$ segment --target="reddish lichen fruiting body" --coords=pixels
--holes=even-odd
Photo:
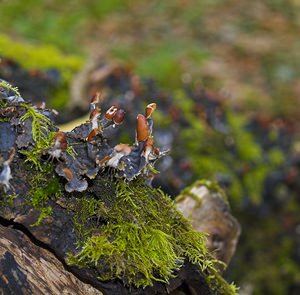
[[[119,125],[123,122],[125,115],[125,111],[123,109],[119,109],[115,114],[113,118],[114,125],[115,124]]]
[[[68,146],[68,144],[66,136],[64,132],[60,131],[58,131],[54,136],[53,140],[53,144],[51,148],[50,148],[48,152],[50,155],[52,157],[57,159],[61,157],[63,152],[64,152],[67,150]]]
[[[63,171],[65,178],[69,181],[71,181],[74,177],[73,173],[72,172],[69,168],[64,168]]]
[[[99,135],[99,130],[96,128],[91,131],[86,139],[88,142],[92,142],[96,136],[98,133]]]
[[[110,121],[114,119],[113,118],[118,110],[118,108],[114,106],[112,106],[106,111],[105,116],[105,118]]]
[[[96,109],[98,104],[99,104],[100,100],[101,94],[100,92],[96,92],[91,99],[90,106],[91,110],[92,110]]]
[[[145,116],[141,114],[138,114],[136,122],[136,140],[137,142],[144,141],[149,137],[150,133],[149,127]]]
[[[146,161],[149,161],[150,157],[150,154],[153,153],[154,149],[154,141],[153,136],[149,136],[147,140],[145,142],[143,148],[143,156],[145,157]]]
[[[119,144],[115,146],[113,152],[110,157],[107,161],[106,165],[110,167],[117,168],[118,168],[120,159],[124,156],[126,156],[130,154],[132,150],[132,146],[131,148],[128,144]]]
[[[62,131],[58,131],[54,137],[55,142],[55,146],[60,148],[62,151],[66,151],[66,150],[68,146],[68,145],[65,133]]]

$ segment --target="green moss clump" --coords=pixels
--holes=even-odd
[[[118,179],[115,183],[111,181],[110,191],[103,189],[106,194],[98,195],[98,201],[85,198],[80,199],[80,209],[75,212],[74,218],[75,228],[79,228],[81,233],[79,243],[81,250],[76,254],[68,254],[68,263],[77,265],[82,267],[86,266],[99,267],[100,279],[105,280],[120,278],[127,284],[133,284],[140,288],[153,285],[153,280],[167,282],[169,278],[176,275],[176,271],[181,267],[186,258],[193,263],[198,265],[208,278],[208,282],[214,291],[222,290],[223,294],[235,294],[236,290],[234,286],[229,284],[223,280],[217,270],[218,261],[210,255],[205,244],[206,234],[201,232],[197,232],[192,229],[190,224],[176,209],[172,200],[159,189],[154,189],[143,184],[143,179],[137,179],[128,183]]]
[[[68,209],[73,209],[76,213],[73,218],[74,222],[74,226],[77,236],[84,240],[94,231],[97,230],[97,221],[98,223],[97,217],[103,217],[101,218],[107,217],[108,210],[105,206],[103,201],[97,200],[93,198],[84,198],[78,199],[73,200],[73,208]],[[96,223],[91,222],[91,218],[96,218]]]
[[[7,207],[12,207],[14,204],[14,199],[18,198],[17,197],[16,195],[6,195],[2,197],[1,196],[0,209],[1,210],[2,210],[6,208]]]
[[[49,200],[53,200],[59,198],[62,194],[62,186],[59,181],[57,177],[53,177],[53,169],[49,163],[48,166],[48,173],[43,172],[39,172],[30,180],[31,184],[31,189],[27,195],[28,203],[36,210],[40,211],[40,215],[35,223],[30,226],[34,227],[39,225],[43,219],[51,215],[52,213],[52,207],[48,205]]]
[[[197,195],[192,192],[192,189],[199,186],[203,186],[207,187],[208,190],[213,193],[217,193],[227,202],[228,202],[227,197],[225,193],[215,180],[213,181],[205,179],[202,179],[195,182],[191,185],[187,187],[183,190],[181,192],[176,198],[176,200],[177,202],[182,200],[183,199],[187,196],[191,197],[192,198],[199,204],[200,207],[201,203],[201,199]]]

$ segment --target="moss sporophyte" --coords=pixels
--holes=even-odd
[[[147,185],[155,173],[154,162],[166,153],[155,147],[152,134],[153,122],[150,114],[156,109],[156,104],[149,104],[144,115],[137,115],[136,139],[133,145],[119,144],[113,147],[108,143],[122,122],[126,112],[116,107],[109,108],[101,118],[98,102],[91,101],[91,119],[68,133],[59,132],[47,116],[50,111],[45,109],[40,110],[22,101],[8,99],[4,94],[1,103],[1,108],[15,107],[13,119],[1,111],[1,118],[10,118],[19,129],[14,128],[15,134],[16,157],[26,162],[23,167],[29,166],[37,172],[28,176],[30,185],[27,197],[31,206],[41,212],[40,217],[34,225],[38,226],[46,216],[51,215],[53,202],[65,198],[69,213],[73,216],[73,224],[77,239],[77,252],[67,253],[67,263],[78,266],[96,269],[100,280],[121,279],[124,284],[132,284],[138,287],[152,286],[154,281],[168,282],[170,278],[176,276],[176,271],[180,269],[186,260],[198,266],[213,291],[220,294],[236,294],[236,287],[223,279],[218,270],[221,263],[212,257],[205,244],[206,233],[194,231],[188,221],[176,210],[173,200],[161,190]],[[7,196],[13,196],[13,187],[8,187]],[[4,186],[0,182],[0,189]]]

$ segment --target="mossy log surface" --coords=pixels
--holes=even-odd
[[[109,137],[113,136],[115,125],[108,124],[104,119],[97,119],[96,123],[90,121],[65,134],[59,132],[50,119],[53,115],[51,110],[34,107],[23,100],[17,90],[4,82],[0,83],[0,157],[0,212],[1,234],[0,287],[12,294],[42,294],[47,287],[54,294],[58,294],[55,288],[68,291],[69,286],[76,284],[76,294],[84,293],[87,288],[96,294],[236,294],[236,289],[222,278],[218,270],[220,263],[210,255],[205,244],[205,234],[193,230],[190,224],[176,209],[171,199],[160,190],[151,188],[147,183],[155,171],[152,161],[159,153],[159,149],[148,151],[151,132],[150,127],[146,137],[142,137],[137,127],[137,136],[140,140],[126,149],[129,153],[120,155],[118,150],[108,145]],[[44,267],[50,270],[56,269],[55,285],[51,287],[52,281],[41,275],[40,283],[34,279],[39,277],[39,265],[22,259],[23,255],[32,257],[32,261],[46,260]],[[13,269],[17,275],[15,287],[11,283],[11,273]],[[143,127],[152,126],[151,117],[142,121]],[[95,133],[93,141],[86,141],[92,131]],[[22,251],[16,250],[26,244]],[[6,263],[11,263],[10,269]]]
[[[99,281],[97,271],[91,268],[80,268],[66,264],[65,258],[66,252],[76,252],[75,236],[72,224],[72,217],[66,210],[57,205],[53,204],[53,216],[47,218],[37,227],[31,227],[40,214],[37,210],[21,210],[24,212],[7,210],[0,220],[0,231],[1,235],[0,244],[0,291],[4,294],[47,294],[91,294],[176,294],[180,290],[185,294],[212,294],[203,275],[197,266],[189,263],[182,267],[175,278],[170,279],[168,284],[154,282],[153,287],[139,288],[132,286],[126,286],[119,280],[115,280],[104,282]]]

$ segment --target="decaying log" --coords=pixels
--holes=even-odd
[[[88,205],[90,200],[94,200],[102,211],[95,212],[85,220],[87,233],[96,238],[104,234],[103,228],[115,223],[117,227],[127,223],[133,228],[151,229],[145,236],[150,240],[152,233],[158,233],[165,244],[173,246],[169,241],[174,239],[173,233],[178,229],[177,242],[181,233],[187,240],[192,235],[191,243],[181,251],[185,257],[191,247],[193,256],[196,251],[203,260],[211,257],[207,251],[201,236],[193,231],[188,223],[172,206],[172,202],[159,190],[151,195],[154,190],[148,185],[155,170],[152,164],[164,153],[155,147],[152,135],[152,125],[151,112],[137,116],[136,141],[132,146],[119,144],[113,147],[108,144],[109,138],[123,119],[124,113],[114,108],[108,110],[103,118],[93,116],[97,108],[93,105],[90,121],[65,134],[59,131],[47,118],[52,116],[50,110],[28,106],[14,89],[2,83],[0,93],[4,98],[4,107],[0,108],[0,132],[1,136],[0,149],[0,225],[0,289],[3,294],[146,294],[218,294],[218,290],[227,290],[227,294],[235,294],[234,290],[211,268],[215,281],[210,285],[206,278],[210,273],[200,267],[179,256],[172,249],[168,255],[182,260],[175,262],[168,280],[149,280],[143,286],[126,282],[126,268],[122,273],[107,279],[98,279],[113,266],[105,264],[100,259],[84,265],[68,264],[67,253],[74,257],[78,254],[78,233],[75,229],[75,213],[78,208],[78,200],[84,200]],[[155,200],[151,216],[143,207],[145,200],[134,215],[130,210],[138,206],[130,199],[135,196],[123,196],[124,212],[116,210],[116,192],[120,194],[115,183],[123,182],[123,187],[137,177],[141,177],[138,187],[149,193],[148,197]],[[158,217],[161,209],[168,218],[164,221],[171,230],[166,233],[162,231],[165,226]],[[51,214],[47,214],[41,219],[41,207],[51,209]],[[156,218],[160,223],[151,227],[147,224]],[[142,210],[147,217],[146,222],[139,217]],[[111,218],[107,212],[123,215]],[[51,195],[42,197],[45,190]],[[80,246],[87,241],[86,235]],[[135,275],[138,281],[141,272]],[[162,202],[157,207],[156,200]],[[155,256],[159,254],[154,247]],[[194,240],[198,241],[194,249]],[[123,253],[122,259],[128,258]],[[213,290],[215,282],[218,286]],[[167,224],[171,219],[173,224]],[[132,183],[130,189],[134,189]]]

